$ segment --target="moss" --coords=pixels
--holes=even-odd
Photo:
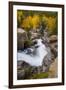
[[[32,40],[26,40],[24,43],[24,47],[26,48],[31,46],[32,44]]]
[[[48,72],[44,72],[46,73],[34,74],[32,77],[32,79],[37,79],[48,78]]]

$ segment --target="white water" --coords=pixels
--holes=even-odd
[[[20,52],[17,53],[18,59],[18,61],[21,60],[26,62],[32,66],[41,66],[44,58],[47,54],[48,53],[46,49],[47,49],[45,45],[41,42],[42,40],[41,39],[37,39],[37,45],[40,47],[36,48],[36,54],[32,56],[30,54],[26,54],[24,51]]]

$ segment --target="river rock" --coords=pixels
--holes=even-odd
[[[52,43],[57,41],[57,35],[52,35],[49,37],[50,43]]]
[[[20,79],[24,79],[28,78],[31,72],[30,68],[31,70],[31,66],[27,63],[23,61],[18,61],[17,64],[17,78]]]
[[[24,48],[24,44],[25,40],[27,40],[28,39],[26,31],[24,29],[18,28],[17,31],[17,42],[18,50],[19,50]]]
[[[52,58],[51,51],[49,47],[47,47],[47,52],[48,52],[46,56],[44,58],[42,64],[43,72],[47,72],[49,69],[50,65],[52,62]]]
[[[17,78],[20,79],[24,79],[25,77],[25,70],[24,69],[22,70],[18,70],[17,74]]]
[[[58,77],[58,59],[57,57],[51,65],[50,64],[49,73],[49,78],[54,78]]]
[[[58,48],[57,46],[56,48],[57,44],[58,43],[53,44],[50,46],[52,54],[54,54],[55,59],[56,58],[58,53]]]

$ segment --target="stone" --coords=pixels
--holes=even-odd
[[[25,79],[29,77],[31,70],[30,72],[31,66],[29,64],[23,61],[18,61],[17,64],[17,79]],[[19,67],[20,65],[20,69]]]
[[[28,39],[26,31],[20,28],[18,28],[17,31],[17,48],[18,50],[22,49],[23,51],[24,47],[24,42]]]
[[[57,35],[52,35],[49,37],[50,43],[52,43],[57,41]]]
[[[51,65],[50,64],[49,73],[49,78],[54,78],[58,77],[58,59],[57,57]]]
[[[17,78],[20,79],[24,79],[25,75],[25,70],[18,70],[17,74]]]
[[[32,54],[34,50],[31,48],[27,48],[26,50],[26,54]]]
[[[56,41],[55,43],[51,43],[50,46],[50,50],[51,48],[52,56],[53,54],[56,59],[58,52],[58,43]]]

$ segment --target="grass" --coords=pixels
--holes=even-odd
[[[37,79],[48,78],[48,72],[41,72],[43,73],[35,74],[30,78],[34,79]]]

